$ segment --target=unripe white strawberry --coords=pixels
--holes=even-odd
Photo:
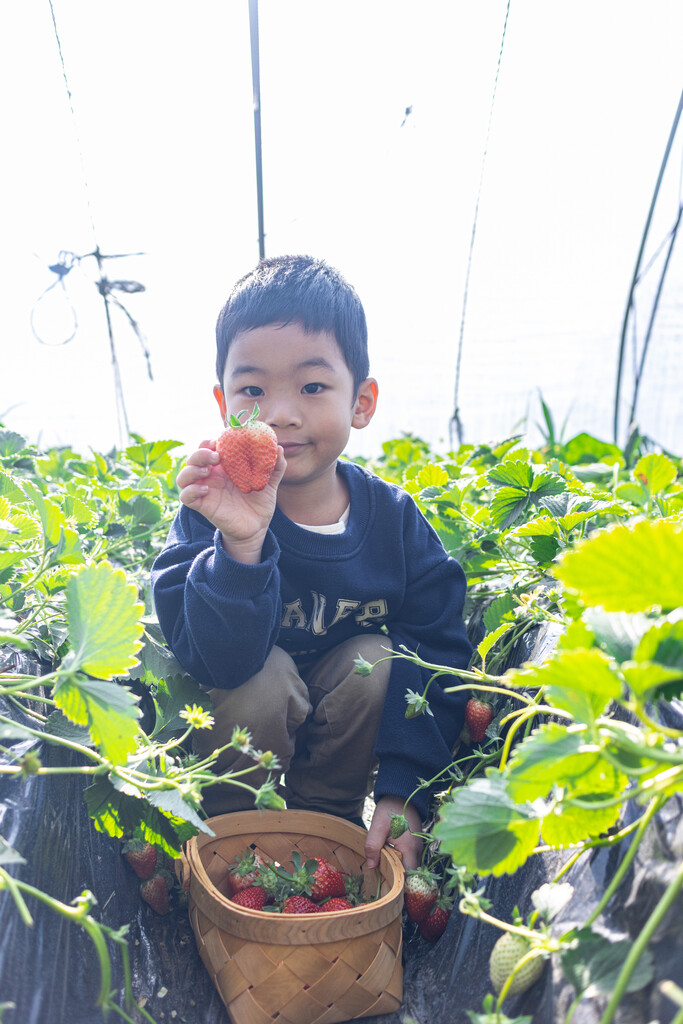
[[[505,932],[496,942],[491,953],[489,964],[490,978],[496,994],[500,993],[505,983],[517,964],[530,949],[530,943],[521,935]],[[540,976],[543,970],[544,962],[540,956],[526,962],[516,975],[507,991],[507,995],[514,995],[526,991]]]

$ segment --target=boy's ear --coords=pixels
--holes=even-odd
[[[377,381],[373,378],[368,378],[361,383],[355,400],[351,426],[360,429],[368,425],[375,412],[378,398],[378,388]]]
[[[223,392],[220,386],[216,385],[213,389],[214,396],[219,406],[223,423],[227,425],[228,417],[227,408]]]

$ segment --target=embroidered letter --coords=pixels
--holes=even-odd
[[[349,616],[353,611],[359,607],[359,600],[339,599],[337,602],[337,606],[335,615],[328,628],[330,628],[343,619]]]
[[[326,597],[311,590],[313,601],[313,611],[310,626],[311,632],[315,635],[325,635],[327,631],[324,621],[324,615],[326,603]]]
[[[282,627],[297,628],[305,629],[307,624],[306,616],[301,603],[301,599],[295,601],[289,602],[283,605],[283,612],[281,624]]]
[[[360,607],[355,617],[356,622],[363,627],[367,627],[378,621],[382,621],[387,617],[388,609],[386,599],[379,598],[372,601],[367,602]]]

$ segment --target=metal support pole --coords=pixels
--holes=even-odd
[[[258,7],[258,0],[249,0],[251,52],[253,96],[256,173],[259,244],[259,256],[262,260],[265,256],[265,243],[263,197],[262,155],[261,134],[261,109],[260,86]]]

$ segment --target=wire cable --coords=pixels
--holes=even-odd
[[[91,201],[91,194],[85,167],[85,162],[72,95],[66,68],[61,40],[57,24],[53,0],[48,0],[56,43],[74,131],[81,169],[85,199],[95,250],[89,255],[94,256],[97,262],[99,273],[98,289],[103,299],[114,381],[116,413],[119,438],[122,444],[126,442],[130,436],[130,431],[120,368],[113,330],[109,305],[110,296],[104,271],[103,259],[112,258],[103,255],[97,240],[97,234]],[[137,327],[128,312],[124,310],[129,317],[139,340],[141,340]],[[148,354],[143,343],[143,350],[147,358],[148,373],[151,373]],[[63,274],[60,279],[64,288]]]
[[[489,113],[487,130],[480,171],[480,175],[469,247],[463,298],[456,365],[456,371],[454,393],[454,410],[449,423],[449,439],[452,447],[455,433],[460,446],[463,442],[463,431],[459,408],[459,392],[463,344],[472,261],[484,175],[492,124],[494,109],[511,4],[511,0],[508,0],[506,9]]]

